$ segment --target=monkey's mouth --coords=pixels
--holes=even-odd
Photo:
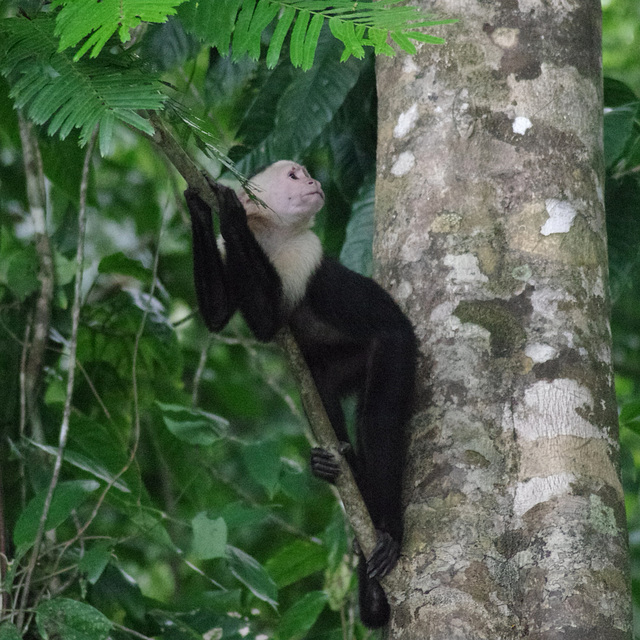
[[[304,195],[307,196],[312,196],[317,195],[321,197],[323,201],[325,198],[325,196],[322,190],[315,190],[317,191],[310,192]]]

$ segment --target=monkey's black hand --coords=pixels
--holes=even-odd
[[[367,562],[367,576],[370,578],[382,578],[390,572],[397,562],[399,556],[400,544],[388,533],[377,529],[378,538],[377,543],[371,555]]]
[[[209,183],[217,198],[219,207],[220,229],[222,236],[226,238],[230,229],[239,224],[246,228],[247,222],[246,213],[234,190],[223,185],[214,182],[207,178]]]
[[[327,481],[334,484],[340,472],[339,462],[332,453],[322,448],[317,447],[311,449],[311,470],[314,475],[319,478]]]

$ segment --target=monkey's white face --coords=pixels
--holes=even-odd
[[[246,193],[241,194],[241,201],[247,212],[247,216],[257,216],[278,226],[294,227],[301,225],[308,226],[314,215],[324,206],[324,195],[320,183],[311,177],[305,167],[291,161],[283,160],[271,165],[251,179],[251,183],[257,187],[255,195],[267,205],[268,209],[251,200]]]

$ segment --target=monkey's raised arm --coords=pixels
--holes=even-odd
[[[194,280],[199,307],[206,325],[212,331],[218,331],[226,325],[234,311],[239,308],[253,334],[260,340],[271,340],[284,321],[282,310],[282,285],[278,274],[248,227],[245,210],[232,189],[207,181],[216,195],[219,205],[221,234],[225,241],[226,257],[224,261],[220,254],[213,229],[210,208],[193,190],[187,189],[185,195],[192,221],[194,271]]]
[[[194,190],[189,188],[184,193],[191,219],[193,254],[193,262],[194,282],[199,309],[206,326],[211,332],[216,332],[222,329],[227,323],[235,310],[231,302],[228,289],[226,270],[216,242],[212,221],[211,209],[197,194]]]

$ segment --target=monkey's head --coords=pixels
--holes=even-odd
[[[254,200],[244,191],[239,194],[239,198],[245,209],[249,218],[260,219],[261,222],[281,227],[309,226],[314,216],[324,205],[324,195],[320,183],[310,176],[306,168],[292,161],[282,160],[271,165],[251,179],[251,184],[256,187],[255,194],[267,207],[263,206]]]

